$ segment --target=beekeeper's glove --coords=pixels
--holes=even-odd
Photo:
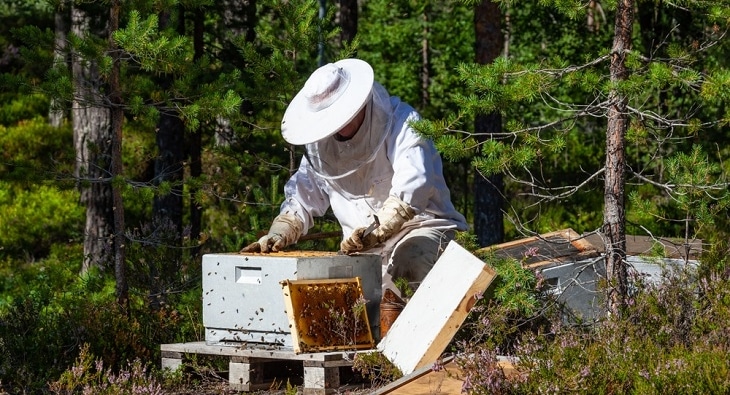
[[[340,247],[342,252],[349,254],[359,251],[367,250],[387,240],[401,229],[404,223],[411,219],[415,216],[415,209],[395,196],[391,196],[384,202],[383,206],[376,215],[378,217],[380,224],[376,229],[369,234],[364,236],[366,228],[359,228],[354,230],[350,237],[342,241]]]
[[[301,234],[304,224],[296,215],[285,213],[277,216],[273,221],[269,230],[268,234],[262,237],[257,241],[243,248],[240,252],[261,252],[266,253],[271,252],[277,252],[296,242]]]

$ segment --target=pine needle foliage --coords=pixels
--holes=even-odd
[[[631,197],[629,210],[655,210],[653,218],[662,218],[658,225],[655,221],[629,224],[631,231],[650,230],[668,236],[700,235],[694,228],[710,231],[694,220],[688,222],[688,210],[696,211],[697,217],[708,218],[710,205],[715,216],[727,209],[720,191],[727,186],[727,168],[718,167],[730,153],[721,141],[727,137],[729,67],[726,61],[719,60],[728,55],[727,32],[730,27],[726,0],[654,5],[656,22],[667,29],[667,34],[652,41],[652,48],[643,45],[654,32],[637,16],[634,25],[633,48],[626,52],[627,79],[611,80],[609,70],[613,34],[611,22],[617,4],[603,1],[600,6],[606,17],[597,31],[587,31],[585,23],[590,4],[571,0],[535,2],[499,1],[504,12],[510,12],[510,52],[486,66],[464,61],[454,67],[463,87],[450,96],[459,109],[455,116],[419,123],[415,128],[434,140],[450,161],[471,158],[472,165],[481,176],[507,175],[507,188],[521,194],[524,198],[510,200],[514,210],[510,220],[519,228],[530,224],[533,211],[520,209],[525,198],[533,208],[553,202],[580,203],[579,191],[600,196],[599,182],[603,171],[604,143],[609,99],[612,91],[627,98],[630,126],[626,133],[629,183],[626,187]],[[476,115],[499,113],[504,121],[501,133],[491,133],[477,150],[471,143],[476,140],[470,123]],[[697,186],[701,191],[717,191],[705,204],[698,204],[697,196],[666,180],[680,175],[672,172],[681,163],[699,170],[683,184]],[[550,165],[571,169],[562,176],[547,176]],[[664,204],[660,206],[639,204],[639,197]],[[596,229],[601,222],[594,222],[594,228],[577,229],[584,232]],[[582,150],[593,158],[584,162]],[[566,223],[562,226],[576,228],[577,224]],[[668,193],[667,199],[651,199],[657,197]],[[649,218],[641,214],[632,218]]]

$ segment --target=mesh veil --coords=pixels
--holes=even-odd
[[[356,191],[367,185],[368,169],[376,156],[392,126],[392,112],[388,91],[375,81],[371,97],[366,105],[366,114],[362,125],[356,134],[350,139],[346,141],[338,141],[334,135],[310,144],[305,145],[305,155],[315,173],[325,179],[333,181],[346,191],[352,191],[355,195],[366,194],[368,191]]]

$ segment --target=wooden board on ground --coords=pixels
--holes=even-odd
[[[562,230],[491,246],[479,250],[476,252],[493,252],[496,257],[507,258],[512,258],[522,262],[526,268],[536,268],[545,265],[570,261],[576,261],[598,256],[599,252],[589,241],[571,229]]]
[[[452,240],[396,320],[386,335],[377,346],[378,350],[406,375],[420,368],[429,367],[438,360],[461,325],[476,300],[476,296],[483,293],[496,277],[496,271]]]
[[[433,370],[432,367],[424,367],[385,386],[378,388],[372,395],[422,395],[445,394],[461,394],[464,381],[464,373],[451,358],[443,360],[443,367],[437,371]],[[515,369],[511,362],[505,359],[498,362],[506,376],[509,377],[515,373]]]

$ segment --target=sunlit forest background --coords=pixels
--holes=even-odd
[[[202,340],[201,255],[212,252],[236,252],[265,233],[283,198],[283,185],[297,167],[303,151],[282,141],[279,124],[287,104],[317,66],[348,57],[358,57],[372,64],[377,81],[420,112],[425,121],[414,126],[440,148],[453,202],[472,227],[459,238],[470,250],[569,227],[579,234],[601,233],[611,221],[606,212],[607,136],[616,126],[611,110],[614,93],[625,99],[621,142],[624,156],[624,233],[703,244],[703,272],[723,285],[730,230],[728,183],[730,147],[730,45],[727,38],[730,4],[725,0],[682,4],[630,1],[629,48],[616,48],[616,2],[584,1],[499,2],[475,1],[135,0],[89,1],[4,0],[0,7],[0,318],[0,393],[78,393],[126,369],[150,381],[131,361],[158,368],[159,344]],[[539,310],[539,283],[532,274],[509,272],[503,277],[535,285],[534,296],[515,292],[513,297],[536,308],[517,308],[503,314],[482,344],[493,352],[520,351],[515,337],[526,329],[538,333],[549,309]],[[337,220],[328,212],[295,249],[335,251],[340,241]],[[685,388],[681,377],[642,388],[638,375],[607,393]],[[728,390],[730,366],[707,356],[730,345],[718,341],[704,353],[717,376]],[[160,376],[161,388],[194,388],[199,378]],[[719,334],[730,320],[723,324],[684,325],[682,333]],[[509,394],[509,389],[480,386],[476,377],[471,392]],[[706,291],[727,307],[728,299],[719,286]],[[592,376],[602,389],[615,371]],[[657,328],[686,319],[687,315],[655,323]],[[616,74],[615,57],[619,55],[627,71]],[[91,361],[98,358],[104,365],[93,377]],[[535,377],[556,382],[562,371]],[[680,302],[661,299],[662,312]],[[664,339],[678,340],[683,336],[668,330]],[[665,347],[677,359],[681,348]],[[707,311],[685,300],[689,310]],[[86,375],[70,373],[84,364]],[[109,393],[126,393],[121,384]]]

